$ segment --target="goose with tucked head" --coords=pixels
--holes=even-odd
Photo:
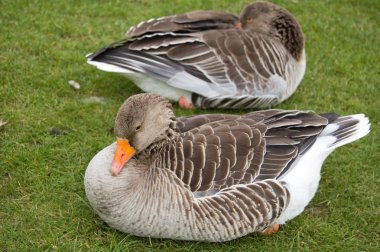
[[[255,232],[272,233],[278,230],[279,224],[283,224],[300,214],[316,193],[320,177],[320,171],[325,158],[335,149],[365,136],[369,131],[369,121],[363,114],[340,116],[332,113],[319,115],[309,111],[289,110],[263,110],[242,115],[220,114],[198,115],[176,118],[169,102],[164,98],[155,94],[140,94],[128,98],[118,112],[115,123],[115,130],[117,141],[99,152],[91,161],[85,173],[85,187],[87,198],[97,214],[109,225],[121,231],[139,236],[187,240],[218,241],[227,241]]]
[[[241,23],[241,27],[253,33],[259,33],[279,40],[282,44],[293,57],[295,60],[300,60],[304,52],[304,36],[300,26],[294,16],[289,11],[271,3],[263,2],[258,2],[247,6],[242,12],[240,16]]]
[[[125,164],[134,154],[138,154],[142,151],[146,151],[154,142],[154,146],[158,146],[160,142],[170,139],[174,131],[176,123],[175,116],[170,103],[163,97],[152,94],[144,94],[140,95],[137,95],[125,101],[118,112],[116,117],[114,130],[117,138],[117,148],[114,161],[110,169],[112,174],[117,175]]]
[[[194,105],[204,108],[260,108],[274,106],[290,97],[295,91],[302,79],[305,71],[306,65],[304,38],[300,25],[290,12],[276,5],[265,2],[255,2],[245,7],[239,17],[229,13],[212,11],[195,11],[183,14],[148,20],[130,28],[127,34],[129,38],[111,45],[87,56],[88,63],[96,66],[101,70],[120,73],[131,79],[144,91],[156,93],[178,102],[181,107],[190,108]]]

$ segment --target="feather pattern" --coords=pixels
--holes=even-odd
[[[317,190],[321,167],[325,158],[336,148],[365,136],[369,131],[369,120],[363,115],[339,116],[335,114],[316,114],[310,111],[288,110],[269,110],[253,112],[242,115],[221,114],[197,115],[175,118],[170,104],[159,96],[151,94],[141,94],[130,97],[120,108],[115,124],[115,131],[118,138],[127,138],[138,153],[128,162],[118,176],[111,176],[109,170],[115,150],[115,144],[104,149],[93,158],[86,171],[85,178],[86,195],[97,214],[111,226],[124,232],[142,236],[189,240],[224,241],[234,239],[253,232],[260,232],[277,223],[282,224],[300,214],[312,198]],[[135,131],[135,124],[141,125],[141,131]]]
[[[287,11],[275,5],[267,3],[254,3],[246,7],[239,18],[235,15],[224,12],[206,11],[196,11],[183,14],[148,20],[130,28],[126,35],[130,38],[111,44],[111,45],[87,56],[88,63],[92,64],[103,70],[123,73],[134,80],[145,91],[158,93],[176,101],[182,93],[197,106],[205,108],[255,108],[270,107],[284,101],[295,91],[303,76],[305,69],[305,57],[303,36],[300,26],[292,15]],[[155,80],[176,90],[176,95],[168,95],[167,91],[155,86],[150,79]],[[235,28],[239,21],[243,24],[242,30]],[[246,21],[253,17],[257,18],[253,24]],[[135,78],[137,73],[146,78]]]

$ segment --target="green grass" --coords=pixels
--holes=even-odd
[[[307,57],[307,70],[304,80],[295,94],[278,108],[291,109],[310,109],[320,112],[334,111],[342,114],[363,113],[368,115],[372,123],[372,132],[365,138],[338,150],[329,157],[324,166],[319,191],[304,213],[284,226],[278,234],[267,237],[252,235],[230,242],[214,244],[142,238],[126,235],[109,228],[94,214],[85,197],[83,182],[83,174],[90,159],[101,149],[113,141],[114,137],[109,131],[118,108],[125,98],[140,91],[131,82],[117,75],[100,71],[87,64],[84,58],[86,54],[122,37],[130,26],[144,19],[199,9],[227,10],[238,14],[247,1],[187,1],[183,0],[169,1],[154,0],[93,2],[89,1],[18,1],[2,0],[0,4],[0,118],[9,122],[0,131],[0,251],[86,251],[90,250],[103,251],[199,251],[203,250],[234,251],[374,251],[379,249],[380,189],[379,165],[380,161],[380,35],[380,2],[371,0],[319,1],[274,1],[290,10],[300,22],[306,35]],[[89,103],[85,100],[92,96],[104,97],[104,103]],[[77,92],[67,84],[70,79],[81,83],[81,89]],[[50,127],[66,131],[65,135],[54,136],[49,133]],[[193,113],[176,108],[178,116]],[[205,113],[197,108],[196,113]]]

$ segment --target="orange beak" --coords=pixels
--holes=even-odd
[[[239,22],[235,24],[235,28],[240,29],[241,29],[241,22]]]
[[[134,148],[130,146],[127,139],[125,139],[117,138],[117,146],[112,164],[111,163],[110,171],[113,176],[115,176],[119,174],[123,167],[128,161],[136,152]]]

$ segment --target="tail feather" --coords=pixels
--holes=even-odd
[[[370,129],[370,125],[368,117],[363,114],[358,114],[354,115],[346,116],[339,117],[333,121],[321,132],[320,136],[333,136],[335,139],[328,148],[328,150],[334,149],[357,140],[363,137],[369,133]]]

